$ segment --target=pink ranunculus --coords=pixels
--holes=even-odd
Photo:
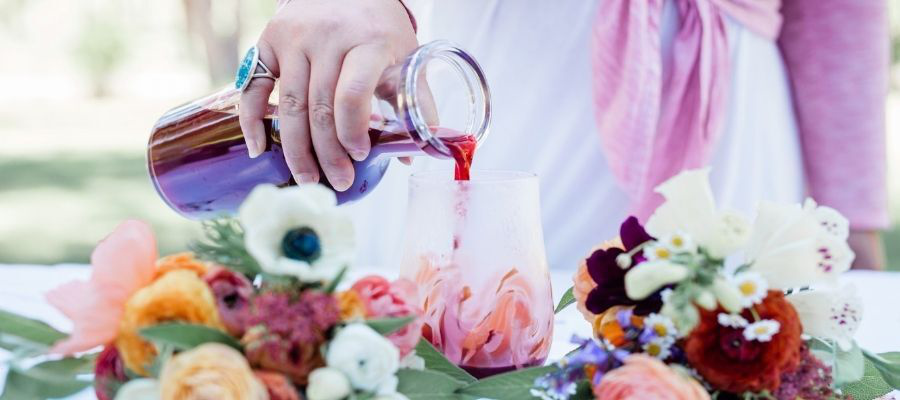
[[[99,355],[96,361],[95,366],[94,390],[98,400],[110,400],[114,399],[117,391],[120,386],[129,380],[123,363],[115,346],[106,346]]]
[[[91,255],[92,272],[89,281],[73,281],[62,285],[46,293],[46,300],[59,310],[74,323],[73,331],[69,337],[55,344],[51,351],[60,354],[70,354],[91,349],[111,342],[116,338],[125,303],[134,292],[152,282],[156,271],[157,248],[155,239],[149,226],[142,221],[130,220],[122,223],[105,239],[98,244]]]
[[[220,266],[212,266],[204,276],[204,280],[209,286],[215,298],[218,311],[224,325],[230,334],[240,338],[246,330],[246,315],[250,308],[251,298],[254,292],[253,284],[242,274]]]
[[[390,282],[380,276],[368,276],[357,281],[350,289],[358,293],[366,307],[368,318],[386,318],[416,316],[415,320],[400,330],[387,337],[401,351],[401,357],[409,354],[420,340],[423,323],[422,311],[416,304],[417,288],[414,282],[407,279],[400,279]]]
[[[697,381],[685,376],[680,375],[665,364],[653,357],[641,354],[633,354],[626,359],[624,365],[605,374],[600,381],[593,389],[596,398],[607,400],[709,400],[710,396]]]

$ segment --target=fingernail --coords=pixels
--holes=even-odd
[[[365,150],[350,150],[349,155],[356,161],[362,161],[364,160],[368,157],[369,151]]]
[[[349,178],[343,177],[336,177],[333,186],[336,190],[340,191],[344,191],[346,190],[351,186],[352,182]]]
[[[261,155],[265,147],[265,143],[255,139],[247,141],[247,146],[250,159],[251,158],[256,158]]]
[[[316,183],[318,180],[317,174],[313,173],[298,173],[293,175],[294,180],[299,184],[303,184]]]

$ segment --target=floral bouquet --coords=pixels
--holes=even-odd
[[[841,286],[836,278],[849,269],[854,256],[847,244],[848,221],[836,211],[808,200],[803,206],[762,203],[752,225],[738,214],[717,210],[708,181],[708,170],[685,171],[656,189],[666,200],[643,226],[632,216],[621,225],[620,238],[596,248],[579,266],[572,289],[564,295],[556,312],[573,303],[593,327],[594,338],[572,338],[579,347],[555,364],[555,370],[535,380],[532,394],[545,399],[779,399],[873,399],[900,387],[900,353],[873,354],[860,349],[852,339],[862,316],[861,302],[850,285]]]
[[[317,185],[283,188],[266,185],[257,187],[241,206],[237,220],[222,219],[205,224],[205,239],[191,244],[192,251],[158,258],[154,237],[148,225],[138,221],[125,221],[93,250],[90,280],[69,282],[47,293],[46,300],[71,320],[75,328],[67,335],[41,322],[0,310],[0,346],[12,353],[2,399],[24,400],[65,397],[92,386],[98,399],[334,400],[347,399],[393,400],[461,397],[522,398],[535,378],[548,370],[518,371],[479,381],[448,361],[426,341],[421,340],[422,321],[415,283],[401,279],[392,282],[374,275],[341,285],[353,257],[353,224],[338,210],[333,192]],[[509,380],[519,382],[519,392],[506,390]]]

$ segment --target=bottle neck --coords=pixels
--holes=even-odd
[[[490,93],[484,73],[474,58],[468,53],[446,41],[435,41],[420,47],[406,59],[401,68],[395,105],[402,123],[414,142],[429,155],[440,158],[453,158],[455,153],[445,139],[449,137],[473,137],[479,145],[487,135],[491,117],[491,106]],[[429,85],[427,73],[429,68],[448,67],[458,80],[456,88],[463,91],[466,111],[462,117],[450,122],[445,118],[441,118],[437,105],[443,100],[433,89],[436,85]],[[431,82],[435,84],[440,84],[445,82]]]

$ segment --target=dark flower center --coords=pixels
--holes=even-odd
[[[311,228],[305,227],[290,230],[285,235],[282,242],[282,251],[285,257],[296,260],[307,262],[312,262],[318,259],[321,255],[321,244],[318,235]]]
[[[719,344],[722,351],[728,358],[738,361],[753,361],[758,357],[762,350],[760,342],[746,340],[742,330],[726,328],[720,331]]]

